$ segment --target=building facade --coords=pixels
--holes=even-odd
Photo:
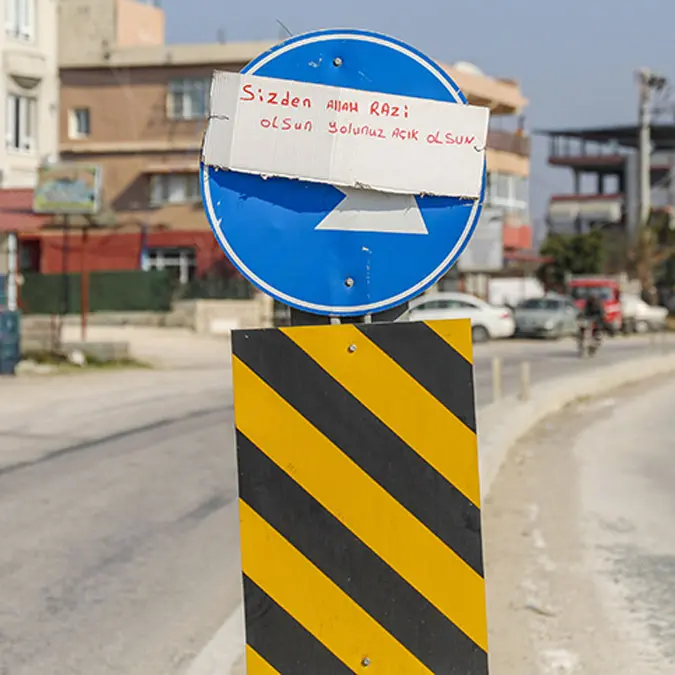
[[[549,231],[566,234],[586,232],[595,227],[612,227],[626,234],[635,233],[639,218],[639,158],[637,150],[639,130],[635,125],[597,128],[556,130],[541,132],[549,137],[548,165],[567,169],[571,177],[572,188],[569,193],[551,195],[547,213]],[[651,165],[652,204],[654,209],[664,209],[675,203],[671,173],[675,164],[675,125],[653,125]]]
[[[2,55],[2,78],[0,92],[5,104],[0,108],[6,143],[0,149],[0,188],[34,188],[38,166],[58,152],[59,85],[57,43],[57,0],[5,0],[5,30],[0,33],[0,51]]]
[[[5,142],[0,148],[0,308],[6,301],[13,310],[15,299],[14,267],[17,231],[35,231],[43,224],[43,219],[32,215],[32,191],[35,186],[38,166],[56,156],[58,149],[59,82],[57,44],[57,0],[7,0],[3,3],[5,27],[0,33],[0,59],[3,74],[0,78],[0,126],[4,130]]]
[[[197,275],[232,272],[211,233],[202,209],[198,175],[199,152],[207,118],[211,76],[215,69],[237,71],[274,42],[172,45],[164,44],[164,16],[161,8],[129,0],[61,0],[60,21],[61,39],[60,159],[102,166],[104,212],[91,230],[86,257],[91,270],[170,268],[183,284]],[[460,63],[446,68],[474,104],[489,106],[494,116],[486,154],[489,172],[488,201],[508,213],[508,222],[519,243],[522,239],[522,228],[529,229],[528,189],[530,142],[519,130],[509,131],[498,121],[519,115],[527,103],[516,82],[487,77],[474,66]],[[56,233],[24,238],[25,247],[34,249],[30,259],[37,261],[37,272],[59,272],[62,264],[62,234]],[[67,40],[72,33],[82,34],[82,40]],[[70,244],[76,255],[77,241]]]

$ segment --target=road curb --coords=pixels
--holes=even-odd
[[[488,496],[510,449],[521,439],[547,417],[558,412],[571,403],[580,398],[602,395],[619,387],[656,376],[675,372],[675,354],[661,354],[632,359],[620,364],[591,368],[587,373],[556,379],[545,384],[532,387],[529,401],[522,401],[515,397],[506,398],[499,402],[481,407],[478,411],[478,440],[479,444],[482,498]]]
[[[239,604],[206,646],[191,664],[185,675],[229,675],[234,669],[243,654],[245,641],[243,604]]]

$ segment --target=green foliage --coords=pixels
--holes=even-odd
[[[544,286],[550,289],[562,289],[565,284],[566,274],[601,274],[603,261],[603,243],[604,239],[602,230],[598,229],[585,234],[564,235],[560,234],[549,234],[546,239],[541,249],[541,255],[552,260],[541,265],[537,271],[537,276]]]

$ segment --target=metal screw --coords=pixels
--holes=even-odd
[[[348,277],[345,281],[345,285],[348,287],[352,287],[354,284],[354,280],[350,277]]]
[[[349,344],[348,351],[349,353],[353,353],[355,352],[357,348],[355,344],[351,344],[350,346]]]
[[[333,64],[337,67],[341,66],[343,62],[341,58],[339,57],[338,57],[334,59]]]
[[[371,662],[369,658],[368,657],[364,657],[362,661],[362,665],[365,667],[369,666]]]

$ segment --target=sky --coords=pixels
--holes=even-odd
[[[220,29],[228,41],[278,39],[284,36],[277,21],[281,21],[293,35],[322,28],[361,28],[385,33],[413,45],[432,58],[445,63],[471,61],[487,74],[517,79],[530,103],[526,111],[526,130],[636,122],[637,114],[637,90],[634,73],[636,68],[646,66],[670,78],[675,88],[675,2],[668,0],[468,0],[461,3],[420,0],[402,4],[401,0],[324,0],[320,2],[263,0],[229,3],[219,0],[160,0],[167,14],[167,42],[214,42]],[[570,191],[571,179],[565,170],[546,166],[547,142],[535,137],[531,177],[532,214],[535,226],[540,227],[550,193]]]

